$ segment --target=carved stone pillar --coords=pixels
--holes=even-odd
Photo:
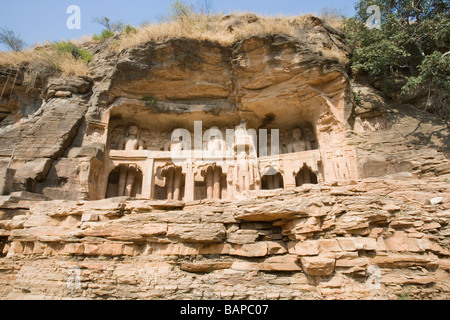
[[[214,178],[213,189],[213,195],[214,199],[221,199],[221,170],[219,167],[215,167],[214,170],[214,175],[213,180]]]
[[[131,196],[132,191],[133,189],[136,172],[136,167],[132,166],[129,166],[127,172],[126,184],[125,191],[125,196]]]
[[[222,191],[221,188],[221,179],[222,171],[221,167],[215,166],[217,165],[212,165],[208,167],[207,167],[205,175],[206,186],[207,190],[207,199],[209,200],[216,199],[220,200]]]
[[[191,163],[191,165],[187,165],[186,171],[185,184],[185,200],[188,201],[194,201],[195,197],[195,176],[194,167]]]
[[[206,172],[206,180],[207,194],[207,198],[208,200],[212,200],[214,195],[214,168],[209,166]]]
[[[152,159],[147,159],[145,164],[143,182],[143,188],[142,193],[143,197],[147,199],[151,199],[154,198],[154,177],[153,173],[154,169],[154,160]]]
[[[267,187],[269,190],[273,190],[274,188],[274,181],[273,176],[267,176]]]
[[[181,168],[175,168],[174,171],[174,182],[173,189],[174,187],[173,194],[173,200],[177,200],[177,201],[181,200],[180,197],[181,193],[181,189],[182,175]]]
[[[125,189],[127,181],[128,166],[126,165],[120,165],[120,172],[119,183],[118,196],[125,196]]]
[[[303,184],[310,184],[311,182],[311,171],[309,170],[303,170]]]
[[[280,187],[280,176],[281,175],[277,174],[272,177],[273,181],[273,189],[279,189]]]
[[[175,171],[173,167],[167,169],[166,178],[167,195],[167,199],[169,200],[173,200],[174,190],[174,179]]]

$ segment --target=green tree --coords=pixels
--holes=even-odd
[[[433,112],[444,119],[450,119],[450,107],[449,103],[450,91],[450,53],[444,54],[436,51],[426,57],[418,68],[419,72],[418,76],[409,78],[407,85],[402,89],[403,93],[407,93],[421,87],[428,91],[427,101],[424,108]]]
[[[121,33],[125,26],[123,22],[122,21],[118,21],[112,22],[109,18],[105,17],[96,17],[98,18],[94,18],[94,22],[95,22],[103,26],[105,29],[114,33]]]
[[[353,69],[357,74],[364,73],[373,78],[381,79],[387,93],[399,89],[392,86],[395,78],[401,76],[409,78],[402,90],[403,94],[411,91],[427,88],[429,97],[433,97],[435,92],[440,91],[441,102],[448,101],[448,71],[450,67],[449,61],[444,55],[450,51],[450,3],[446,0],[361,0],[355,5],[356,13],[355,17],[346,19],[344,29],[350,43],[354,48],[352,63]],[[372,5],[378,5],[381,11],[381,29],[370,29],[365,25],[372,13],[367,10]],[[428,104],[433,103],[429,98]]]
[[[126,25],[121,21],[111,21],[109,18],[105,17],[98,17],[94,19],[94,23],[95,22],[103,26],[104,28],[100,34],[101,35],[94,35],[93,39],[96,41],[103,41],[109,38],[111,38],[120,33],[124,31],[128,33],[131,31],[132,26],[128,25]]]

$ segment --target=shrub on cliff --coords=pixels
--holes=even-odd
[[[424,0],[420,1],[394,0],[360,0],[357,4],[355,17],[347,19],[344,26],[344,30],[350,43],[354,48],[352,63],[353,71],[357,74],[367,74],[371,79],[380,81],[385,92],[389,95],[396,93],[410,94],[421,91],[428,93],[428,99],[425,107],[429,110],[431,105],[436,106],[433,110],[440,110],[439,115],[445,118],[450,117],[449,94],[450,79],[448,75],[450,68],[450,61],[447,57],[450,49],[450,3],[445,0]],[[368,28],[366,24],[372,13],[368,8],[373,5],[379,6],[381,15],[380,28]],[[396,87],[393,83],[401,83],[401,87]]]
[[[59,52],[64,54],[65,53],[70,53],[75,59],[79,59],[85,63],[87,64],[91,62],[93,59],[93,54],[88,51],[88,50],[81,48],[77,47],[76,45],[69,41],[65,42],[66,41],[61,41],[54,44],[53,43],[53,48],[57,50]]]
[[[101,35],[97,35],[97,34],[93,36],[93,40],[101,42],[113,37],[117,34],[115,33],[121,33],[124,29],[126,27],[122,21],[117,21],[113,22],[107,17],[101,17],[99,18],[95,18],[94,21],[95,22],[103,26],[104,28],[100,34]]]

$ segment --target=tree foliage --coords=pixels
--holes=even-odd
[[[96,18],[93,21],[103,26],[104,28],[98,36],[97,34],[93,36],[93,40],[98,41],[105,41],[105,40],[113,37],[117,34],[126,33],[124,34],[136,33],[138,29],[129,24],[124,24],[121,20],[113,22],[108,18],[106,17],[102,17]]]
[[[101,25],[107,30],[114,33],[120,33],[124,29],[125,25],[121,20],[113,22],[109,18],[105,17],[96,17],[98,18],[94,18],[94,22],[95,22]]]
[[[355,17],[346,19],[344,29],[354,50],[352,61],[353,70],[357,73],[365,73],[371,77],[381,79],[386,91],[397,89],[390,87],[396,77],[402,76],[407,78],[407,82],[401,90],[405,94],[414,90],[424,89],[428,90],[428,96],[432,97],[435,92],[439,91],[448,96],[444,99],[440,99],[440,103],[447,103],[450,84],[450,62],[448,53],[450,49],[450,3],[446,0],[359,0],[355,7],[356,11]],[[370,29],[365,25],[372,13],[367,9],[372,5],[377,5],[381,10],[381,29]],[[433,103],[429,98],[428,104]]]

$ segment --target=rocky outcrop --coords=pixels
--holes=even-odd
[[[43,193],[55,199],[89,199],[83,176],[83,166],[97,158],[101,159],[105,141],[90,139],[98,123],[116,118],[136,118],[136,123],[151,118],[169,128],[202,119],[205,127],[221,121],[238,122],[242,118],[252,127],[268,126],[281,127],[302,113],[308,122],[315,122],[324,116],[325,130],[335,129],[340,144],[344,144],[342,134],[344,129],[339,123],[347,123],[352,113],[352,104],[344,101],[349,93],[350,84],[346,72],[348,66],[337,58],[324,56],[317,48],[317,38],[295,37],[285,35],[260,35],[246,38],[228,47],[211,41],[200,41],[189,39],[172,39],[161,41],[153,41],[117,53],[110,49],[114,39],[90,48],[95,54],[89,77],[47,78],[36,84],[33,89],[38,95],[27,93],[23,83],[19,81],[14,89],[0,80],[0,87],[6,84],[5,96],[10,101],[14,100],[14,91],[33,100],[34,109],[30,110],[29,103],[19,99],[15,110],[3,121],[0,130],[0,147],[7,158],[11,153],[11,145],[17,149],[12,167],[16,172],[16,191],[22,190]],[[324,34],[321,44],[331,48],[338,42],[342,51],[346,49],[338,33],[326,36],[328,30],[321,28],[316,35]],[[59,168],[67,165],[78,169],[62,172]],[[152,103],[147,102],[145,97],[151,97]]]
[[[353,84],[353,91],[360,94],[361,104],[355,108],[356,121],[351,141],[357,146],[361,178],[378,177],[393,175],[411,175],[416,177],[444,175],[450,173],[449,149],[450,143],[450,132],[448,124],[429,113],[419,109],[413,106],[394,102],[375,89],[359,84]]]
[[[296,37],[285,34],[260,34],[247,37],[229,45],[183,38],[151,41],[115,53],[115,39],[88,46],[95,56],[86,77],[40,77],[30,87],[25,84],[25,72],[19,68],[14,85],[6,80],[9,69],[0,67],[0,88],[4,88],[0,103],[0,192],[0,242],[0,298],[5,299],[39,298],[130,299],[395,299],[407,297],[414,299],[447,299],[450,292],[450,195],[449,126],[431,115],[412,106],[393,102],[371,87],[351,82],[347,57],[350,53],[341,34],[314,18],[314,26]],[[145,144],[145,150],[130,154],[150,167],[154,160],[142,154],[165,150],[172,130],[181,127],[192,131],[195,120],[202,120],[204,129],[213,127],[232,128],[242,120],[252,129],[282,129],[282,149],[294,149],[291,132],[293,127],[314,129],[303,163],[312,175],[300,177],[305,185],[295,188],[302,167],[291,169],[289,189],[248,191],[233,201],[156,201],[121,197],[95,201],[108,195],[109,173],[118,190],[121,173],[112,171],[124,164],[129,165],[127,150],[111,149],[131,123],[139,129],[137,144]],[[160,196],[150,188],[150,180],[157,179],[160,194],[165,182],[148,170],[141,177],[149,194]],[[301,154],[286,151],[283,156],[293,164]],[[191,176],[193,191],[200,180],[201,170]],[[231,33],[238,28],[240,22],[225,20]],[[111,162],[111,150],[119,164]]]
[[[2,258],[0,264],[4,272],[0,273],[0,282],[5,289],[0,294],[3,299],[36,298],[88,298],[163,299],[180,298],[204,299],[217,298],[252,299],[363,299],[371,298],[396,299],[407,296],[412,299],[447,299],[450,291],[449,261],[450,201],[450,184],[442,179],[408,181],[367,179],[340,185],[309,185],[290,191],[273,191],[250,195],[247,200],[227,202],[195,202],[172,208],[170,203],[117,199],[89,202],[52,201],[38,202],[31,198],[4,198],[1,207],[0,232]],[[69,278],[75,269],[78,278]],[[279,210],[270,210],[274,202]]]

